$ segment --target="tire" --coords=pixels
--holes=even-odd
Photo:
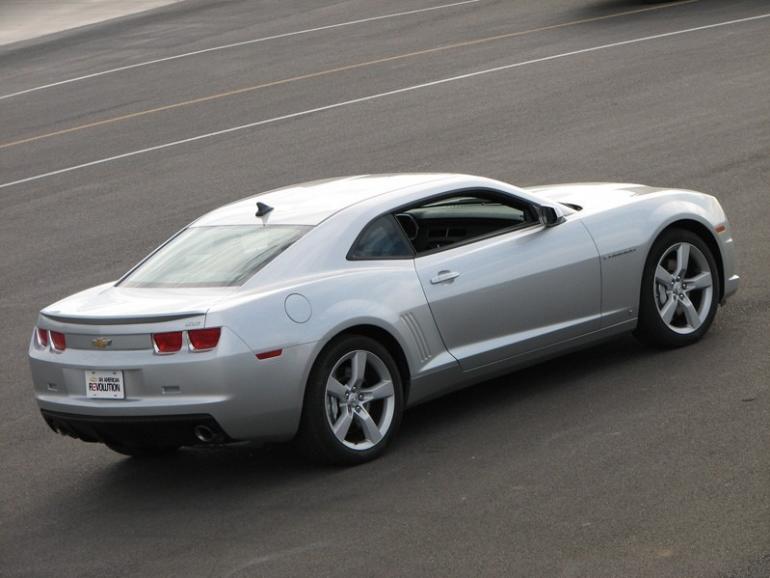
[[[315,362],[307,383],[299,432],[295,441],[301,452],[314,461],[336,465],[355,465],[375,459],[383,453],[399,428],[403,411],[403,386],[397,365],[388,350],[373,338],[357,335],[347,335],[333,341],[325,347]],[[365,371],[359,370],[363,363]]]
[[[641,285],[638,325],[634,333],[641,341],[657,347],[672,348],[687,346],[700,340],[712,324],[717,309],[720,292],[719,270],[712,251],[702,238],[688,230],[673,228],[663,232],[654,243],[646,261]]]
[[[180,446],[161,446],[139,445],[129,445],[110,442],[104,442],[107,447],[117,453],[127,456],[138,458],[147,458],[167,456],[176,452]]]

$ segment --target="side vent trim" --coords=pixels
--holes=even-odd
[[[401,317],[404,323],[409,329],[416,344],[419,355],[423,362],[428,360],[432,357],[432,353],[419,323],[413,313],[404,313]]]

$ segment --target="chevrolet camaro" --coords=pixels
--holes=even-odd
[[[628,331],[656,347],[677,347],[694,343],[709,329],[718,308],[738,288],[731,229],[720,203],[712,196],[692,191],[613,183],[586,183],[520,188],[488,178],[448,174],[397,174],[358,176],[305,183],[256,195],[214,210],[183,228],[120,278],[62,299],[40,311],[28,349],[35,395],[45,421],[54,431],[134,456],[158,456],[188,445],[292,440],[310,456],[331,463],[356,464],[379,456],[397,432],[405,407]]]

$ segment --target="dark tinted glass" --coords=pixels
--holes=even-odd
[[[350,257],[357,259],[386,258],[412,258],[412,250],[402,233],[399,226],[391,215],[386,215],[370,223],[356,241],[350,253]]]
[[[400,219],[410,218],[411,225],[403,230],[410,231],[409,238],[417,255],[436,250],[493,236],[537,221],[533,209],[527,203],[509,195],[481,191],[477,192],[465,192],[440,198],[408,209],[399,214]]]

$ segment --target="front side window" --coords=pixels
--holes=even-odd
[[[184,230],[156,252],[120,282],[121,287],[220,287],[241,285],[263,266],[282,252],[306,232],[311,227],[299,226],[278,226],[241,225],[235,226],[221,226],[191,227]]]
[[[502,233],[538,222],[537,215],[533,207],[527,203],[506,195],[484,191],[469,191],[446,196],[405,210],[397,215],[398,220],[409,239],[417,255],[451,246]]]

